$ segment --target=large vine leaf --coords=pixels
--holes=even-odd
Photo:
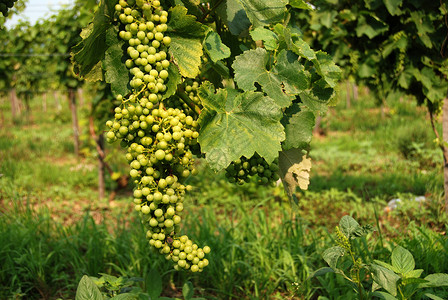
[[[198,94],[204,107],[201,113],[199,121],[201,128],[199,139],[202,151],[206,154],[206,159],[212,168],[216,170],[224,169],[233,161],[243,156],[250,157],[256,152],[270,163],[275,159],[281,149],[281,143],[285,137],[284,129],[280,122],[282,115],[280,107],[271,99],[258,92],[251,91],[242,93],[232,89],[220,89],[216,91],[211,83],[206,82],[199,89]]]
[[[123,52],[122,47],[124,43],[123,41],[119,40],[115,28],[109,28],[107,36],[107,42],[110,46],[105,53],[105,57],[103,63],[104,68],[106,71],[104,75],[106,82],[111,84],[111,89],[112,93],[116,96],[119,94],[124,95],[128,94],[129,90],[128,86],[129,78],[129,72],[126,66],[122,60],[123,56]]]
[[[289,1],[287,0],[272,0],[268,1],[262,0],[238,0],[244,8],[246,12],[249,19],[254,27],[260,27],[268,25],[282,21],[285,16],[287,11],[286,6]]]
[[[290,51],[282,50],[279,54],[275,66],[270,70],[266,69],[271,55],[264,48],[256,48],[258,49],[246,51],[236,58],[232,66],[235,71],[235,77],[238,87],[246,91],[252,91],[256,89],[255,83],[260,84],[263,90],[268,96],[276,101],[276,103],[282,107],[288,107],[299,92],[308,88],[310,81],[310,75],[298,61],[296,55]]]
[[[297,148],[292,148],[292,149],[281,151],[279,155],[279,174],[284,186],[286,192],[290,199],[293,199],[297,204],[298,200],[295,194],[296,188],[299,187],[303,190],[307,189],[310,182],[309,180],[311,167],[311,159],[306,157],[302,152],[302,150]]]
[[[186,77],[195,78],[199,73],[199,67],[201,63],[201,57],[203,54],[202,42],[207,28],[197,21],[195,17],[191,15],[187,15],[187,10],[185,7],[177,5],[169,10],[170,15],[168,25],[167,36],[171,36],[171,42],[169,52],[173,60],[178,67],[182,76]]]
[[[311,142],[312,137],[313,133],[313,129],[315,125],[315,116],[313,112],[309,111],[301,111],[291,116],[288,120],[288,124],[286,124],[285,129],[286,138],[283,144],[283,149],[288,150],[292,148],[303,148]]]
[[[101,80],[103,76],[94,76],[88,73],[98,74],[98,70],[94,68],[100,66],[99,62],[104,59],[105,53],[109,46],[106,41],[107,31],[112,25],[115,2],[114,0],[107,0],[101,2],[100,6],[93,20],[93,25],[90,27],[88,36],[85,36],[81,42],[72,48],[72,60],[74,64],[74,72],[78,75],[89,79],[93,81]]]

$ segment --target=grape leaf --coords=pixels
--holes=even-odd
[[[254,41],[262,40],[264,45],[265,49],[270,50],[275,50],[278,46],[278,36],[272,31],[265,28],[258,27],[249,33]]]
[[[111,90],[115,97],[119,94],[124,95],[128,94],[129,90],[128,88],[129,76],[125,76],[130,73],[122,60],[123,56],[123,51],[122,47],[124,42],[119,40],[117,36],[116,30],[113,28],[109,28],[107,36],[107,44],[112,45],[106,50],[105,57],[103,63],[104,68],[106,71],[104,75],[106,82],[111,84]]]
[[[309,10],[313,10],[313,7],[309,4],[307,3],[303,0],[291,0],[289,4],[290,5],[295,8]]]
[[[233,161],[243,156],[250,157],[256,152],[270,163],[275,159],[281,149],[281,143],[285,137],[284,129],[280,122],[282,115],[280,107],[271,99],[258,92],[247,92],[241,93],[233,89],[220,89],[216,91],[211,83],[207,82],[199,87],[198,94],[204,107],[200,115],[199,121],[201,128],[199,139],[202,151],[206,154],[206,159],[212,168],[219,171],[225,168]]]
[[[170,9],[170,15],[168,25],[167,36],[171,36],[171,43],[169,48],[169,52],[174,62],[179,68],[181,75],[185,77],[195,78],[199,73],[199,67],[201,63],[201,57],[203,54],[202,41],[204,37],[206,29],[201,23],[197,22],[195,17],[191,15],[187,15],[187,8],[178,5]]]
[[[98,64],[104,57],[106,51],[109,46],[106,42],[106,32],[112,25],[114,11],[115,1],[111,0],[102,1],[98,10],[93,20],[93,24],[89,34],[86,38],[85,36],[82,41],[72,48],[72,60],[74,64],[74,72],[81,77],[88,77],[94,80],[102,80],[97,76],[88,75]],[[98,73],[96,69],[93,73]]]
[[[163,96],[162,100],[170,97],[175,94],[177,90],[177,86],[181,83],[182,78],[178,68],[174,65],[170,64],[167,71],[168,71],[168,80],[166,84],[166,88],[167,88]]]
[[[341,71],[339,67],[335,64],[331,56],[324,52],[320,51],[315,52],[298,34],[292,33],[289,28],[286,28],[282,25],[278,24],[275,28],[276,32],[278,32],[284,40],[286,44],[288,50],[292,51],[296,54],[312,62],[315,68],[317,73],[325,80],[330,87],[334,88],[337,84],[341,77]]]
[[[401,12],[399,8],[402,4],[403,0],[383,0],[384,3],[387,9],[392,16],[397,15]]]
[[[219,35],[219,34],[212,30],[210,30],[207,34],[207,35],[204,42],[205,49],[209,55],[212,61],[216,63],[218,61],[229,57],[231,53],[229,48],[223,43]]]
[[[239,0],[245,11],[249,19],[254,27],[261,27],[265,25],[269,25],[274,23],[281,22],[285,16],[287,11],[285,6],[288,4],[288,0],[272,0],[268,1],[262,0]]]
[[[256,89],[255,83],[259,83],[266,94],[282,107],[288,107],[299,92],[309,87],[310,75],[298,61],[296,55],[290,51],[282,50],[278,55],[277,62],[271,71],[266,68],[270,58],[270,54],[263,48],[258,48],[255,50],[249,50],[238,56],[235,60],[232,66],[235,71],[235,77],[238,87],[246,91],[251,91]]]
[[[223,4],[219,5],[217,9],[217,13],[224,21],[229,28],[230,32],[234,35],[239,35],[243,32],[249,29],[251,23],[247,16],[247,15],[242,6],[237,0],[226,0]]]
[[[292,148],[302,148],[306,145],[310,143],[312,138],[313,129],[315,125],[315,116],[313,112],[307,111],[301,111],[289,117],[288,123],[285,127],[286,140],[283,143],[283,149],[288,150]]]
[[[303,155],[302,150],[297,148],[291,148],[293,149],[285,150],[281,151],[279,155],[279,169],[280,177],[283,183],[286,192],[290,199],[292,199],[297,203],[298,201],[295,192],[296,188],[299,187],[303,190],[307,190],[309,183],[309,173],[311,169],[311,159],[306,157],[306,155]]]

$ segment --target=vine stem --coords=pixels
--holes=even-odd
[[[201,111],[201,110],[189,97],[181,86],[179,86],[176,94],[184,103],[188,105],[190,109],[198,115],[200,115]]]
[[[209,15],[214,11],[222,4],[223,0],[218,0],[214,6],[207,12],[203,15],[199,21],[200,22],[202,23],[208,16]]]

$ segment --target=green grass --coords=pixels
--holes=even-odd
[[[418,109],[410,102],[398,102],[389,105],[383,118],[371,99],[364,95],[348,110],[341,103],[322,121],[326,135],[313,139],[311,155],[313,166],[309,191],[298,192],[298,204],[290,203],[281,187],[260,187],[253,184],[238,186],[227,183],[222,173],[214,174],[202,162],[199,175],[188,180],[196,188],[186,199],[183,231],[199,244],[211,246],[210,264],[200,275],[174,271],[164,258],[150,248],[138,216],[132,209],[130,188],[114,201],[97,200],[96,162],[91,141],[83,133],[83,158],[78,159],[73,154],[70,119],[66,106],[60,114],[51,109],[46,113],[41,113],[38,103],[33,103],[33,123],[21,122],[14,126],[0,126],[0,208],[0,299],[73,299],[77,283],[84,274],[97,276],[101,273],[131,277],[145,277],[152,267],[163,276],[164,296],[180,296],[180,288],[187,279],[193,282],[197,294],[209,299],[316,299],[319,295],[332,299],[348,299],[354,295],[341,277],[332,274],[310,279],[312,272],[325,265],[321,255],[326,248],[334,245],[333,230],[343,215],[350,214],[362,224],[373,224],[377,230],[371,237],[355,245],[366,260],[377,259],[388,261],[392,248],[398,244],[411,251],[416,259],[417,268],[425,268],[425,274],[448,271],[447,217],[443,212],[441,157],[432,141],[432,133],[423,109]],[[110,161],[115,168],[122,165],[119,151],[110,146]],[[385,211],[388,200],[400,197],[402,206],[390,212]],[[0,106],[9,125],[9,107],[5,104]],[[416,195],[425,195],[427,200],[424,204],[413,201]],[[108,178],[109,193],[114,182]],[[86,123],[81,114],[81,125]]]

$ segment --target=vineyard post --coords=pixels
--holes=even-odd
[[[351,91],[352,85],[349,80],[348,82],[347,80],[346,85],[346,108],[349,109],[350,109],[351,105]]]
[[[75,90],[71,88],[70,88],[68,92],[68,95],[70,107],[72,118],[72,125],[74,136],[74,148],[76,156],[79,156],[79,144],[80,146],[79,137],[79,129],[77,113],[76,101]]]
[[[18,104],[16,91],[15,87],[13,87],[10,92],[11,107],[12,113],[12,120],[14,123],[20,112]]]
[[[443,139],[444,140],[440,142],[442,147],[444,162],[444,189],[445,211],[448,215],[448,163],[447,156],[448,148],[447,150],[448,136],[448,94],[447,96],[443,102],[442,123]]]

